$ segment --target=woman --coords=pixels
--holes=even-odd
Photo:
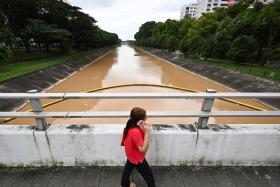
[[[145,158],[145,155],[147,151],[149,146],[150,127],[151,126],[144,121],[147,119],[146,112],[143,108],[136,107],[131,110],[130,118],[127,122],[125,129],[124,129],[122,141],[121,145],[125,147],[125,152],[127,159],[124,170],[122,175],[121,184],[122,187],[136,187],[135,183],[132,182],[128,179],[134,167],[138,170],[146,182],[149,187],[155,187],[155,184],[153,174]]]

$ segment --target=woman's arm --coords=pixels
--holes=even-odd
[[[145,132],[143,146],[140,146],[138,147],[139,151],[144,152],[142,153],[146,153],[148,149],[149,145],[150,128],[150,125],[146,123],[144,123],[144,134]]]

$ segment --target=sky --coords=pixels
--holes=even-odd
[[[81,7],[82,11],[88,14],[93,17],[97,20],[97,24],[101,29],[118,34],[119,38],[123,40],[134,40],[134,35],[142,24],[148,21],[164,21],[168,19],[180,19],[180,14],[181,8],[183,5],[194,1],[190,0],[189,1],[183,0],[68,0],[71,5]]]

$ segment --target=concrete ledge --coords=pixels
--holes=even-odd
[[[174,165],[194,165],[207,166],[211,165],[222,166],[280,166],[280,125],[212,125],[210,129],[197,131],[192,125],[155,125],[152,130],[150,147],[147,155],[147,159],[151,165],[161,166]],[[106,166],[113,166],[124,165],[125,159],[124,148],[119,145],[124,125],[51,125],[47,131],[37,131],[30,126],[0,125],[0,164],[11,166],[25,166],[29,165],[38,166],[46,165],[71,166],[87,166],[91,165]]]

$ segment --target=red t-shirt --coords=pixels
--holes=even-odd
[[[138,127],[134,127],[130,129],[129,129],[128,133],[124,141],[125,151],[127,158],[131,163],[135,164],[142,163],[145,157],[145,154],[141,152],[138,148],[139,146],[143,146],[144,140],[144,134],[143,130]]]

